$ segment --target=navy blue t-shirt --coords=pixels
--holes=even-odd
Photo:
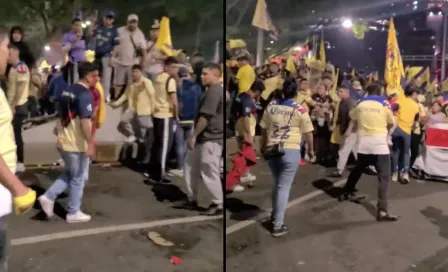
[[[237,121],[239,118],[246,117],[253,115],[252,116],[256,117],[257,112],[257,108],[256,104],[254,100],[248,93],[244,92],[243,92],[236,97],[235,102],[236,115]]]
[[[91,118],[92,112],[92,96],[89,89],[80,84],[74,84],[69,86],[67,90],[63,91],[60,98],[60,104],[59,104],[61,120],[63,127],[67,126],[73,119],[77,118],[82,119],[86,119]]]
[[[114,47],[115,46],[119,44],[119,39],[118,35],[117,28],[114,26],[110,28],[107,28],[103,26],[98,26],[95,30],[94,34],[96,45],[95,51],[97,55],[104,56],[111,56],[111,53]]]

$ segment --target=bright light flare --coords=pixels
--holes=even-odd
[[[345,28],[351,28],[353,25],[353,23],[351,19],[344,19],[342,23],[342,26]]]
[[[50,51],[50,46],[47,45],[44,47],[45,51],[48,51],[46,52]]]

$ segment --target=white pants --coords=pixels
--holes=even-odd
[[[187,194],[190,201],[194,201],[197,200],[199,180],[202,180],[212,196],[212,203],[222,207],[223,203],[223,188],[220,175],[220,163],[222,155],[223,147],[219,144],[215,142],[206,142],[201,144],[196,144],[195,150],[189,150],[187,153],[184,171],[184,175],[187,189]]]
[[[346,166],[349,156],[352,151],[356,159],[357,157],[356,147],[357,139],[357,133],[349,133],[351,134],[347,137],[343,136],[342,139],[342,143],[341,141],[339,152],[338,151],[339,157],[337,167],[338,171],[342,174]]]

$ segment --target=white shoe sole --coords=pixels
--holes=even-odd
[[[69,223],[83,223],[91,221],[91,218],[87,218],[89,219],[81,219],[83,220],[79,219],[74,220],[76,219],[66,219],[66,222]]]
[[[43,208],[45,207],[44,203],[48,203],[47,201],[43,201],[39,198],[38,200],[41,207],[44,213],[46,214],[47,218],[51,218],[54,214],[54,211],[48,211],[50,210]],[[53,210],[54,208],[54,202],[53,204]]]

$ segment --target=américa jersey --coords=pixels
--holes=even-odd
[[[64,151],[73,152],[86,152],[87,148],[87,142],[82,131],[81,123],[81,119],[90,119],[93,113],[92,98],[90,90],[81,84],[77,83],[69,86],[67,90],[63,91],[60,100],[60,107],[61,121],[57,123],[58,147]]]
[[[18,94],[21,97],[17,97],[17,102],[18,101],[16,106],[24,105],[28,101],[30,82],[30,72],[28,68],[24,62],[20,61],[18,64],[12,67],[8,75],[8,83],[7,94],[9,105],[11,105]],[[20,94],[17,93],[17,86],[19,82],[23,82],[24,86],[24,91]]]
[[[0,88],[0,154],[4,160],[10,170],[15,174],[17,161],[16,152],[16,146],[12,124],[13,116],[11,109],[5,95],[4,91]],[[10,193],[4,186],[0,184],[0,217],[11,213],[12,209],[12,197]]]
[[[289,149],[301,149],[302,134],[312,132],[313,130],[313,126],[310,117],[306,108],[298,104],[292,99],[287,100],[280,100],[274,101],[270,104],[269,104],[264,113],[260,125],[261,127],[267,130],[268,140],[268,146],[281,142],[284,144],[284,148]]]
[[[245,117],[249,117],[250,127],[250,136],[255,136],[257,108],[254,100],[247,92],[243,92],[238,95],[235,100],[236,118],[237,120],[235,124],[235,131],[237,136],[245,136],[244,119]]]

